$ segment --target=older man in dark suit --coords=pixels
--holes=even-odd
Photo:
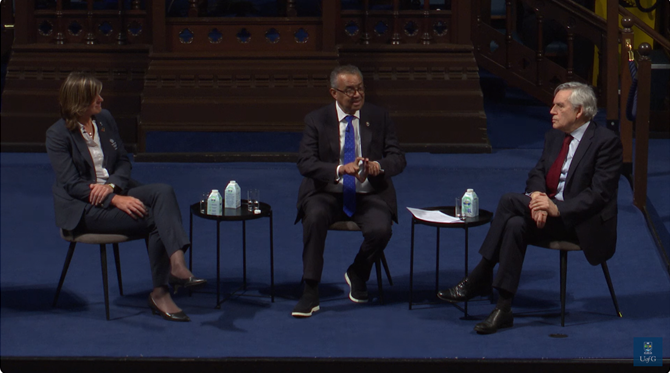
[[[482,260],[469,276],[453,287],[439,292],[437,297],[450,302],[464,301],[476,296],[491,294],[492,287],[497,289],[500,296],[496,307],[486,320],[475,326],[475,331],[481,334],[495,333],[498,329],[513,326],[511,302],[516,292],[527,245],[547,240],[571,240],[579,243],[590,264],[597,265],[611,258],[615,251],[617,232],[617,197],[620,168],[622,164],[622,146],[619,138],[610,130],[597,126],[592,119],[597,112],[596,98],[592,88],[582,83],[570,82],[557,86],[551,112],[553,129],[546,133],[543,153],[537,165],[530,171],[527,181],[525,194],[511,193],[504,195],[500,201],[489,231],[480,249]],[[492,270],[497,263],[499,267],[495,277]]]
[[[300,147],[298,167],[304,178],[299,190],[297,222],[303,220],[303,277],[305,284],[303,295],[291,314],[296,317],[308,317],[319,308],[318,284],[321,280],[324,247],[328,228],[334,221],[351,220],[360,225],[364,240],[356,257],[345,273],[345,279],[350,287],[349,299],[358,304],[369,301],[366,284],[373,264],[380,255],[390,239],[392,221],[397,221],[397,210],[396,197],[391,177],[401,173],[406,164],[404,153],[399,147],[394,126],[387,111],[379,107],[365,103],[365,91],[361,72],[353,65],[335,67],[330,76],[330,94],[336,102],[308,114],[305,119],[305,127]]]

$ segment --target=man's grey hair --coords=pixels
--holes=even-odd
[[[597,99],[593,88],[589,85],[578,82],[568,82],[558,85],[554,92],[554,97],[559,91],[566,90],[572,90],[568,100],[575,109],[582,107],[584,115],[586,120],[591,120],[596,115],[598,110],[597,105]]]
[[[360,70],[356,66],[352,65],[342,65],[337,67],[333,69],[330,75],[330,84],[331,88],[337,88],[337,77],[341,74],[345,74],[358,75],[362,81],[363,76]]]

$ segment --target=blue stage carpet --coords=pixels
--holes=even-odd
[[[188,230],[188,205],[195,202],[201,193],[212,188],[222,189],[233,178],[245,189],[260,188],[262,200],[274,206],[274,227],[276,303],[261,297],[236,297],[215,308],[215,223],[199,220],[194,221],[194,273],[210,280],[205,289],[192,295],[178,294],[175,299],[193,321],[189,323],[171,323],[151,314],[145,303],[151,284],[147,254],[140,241],[120,245],[125,296],[119,296],[109,255],[111,321],[105,321],[98,247],[78,245],[57,308],[50,307],[67,249],[54,224],[51,190],[53,175],[45,154],[1,154],[0,342],[3,357],[47,356],[52,357],[167,357],[202,358],[256,357],[526,359],[633,358],[633,337],[664,337],[663,356],[670,357],[670,282],[641,212],[632,205],[632,194],[627,180],[620,181],[618,253],[608,262],[623,317],[617,319],[601,269],[590,266],[579,252],[569,255],[566,328],[560,326],[558,253],[533,247],[528,250],[519,292],[514,302],[515,327],[486,337],[473,333],[474,320],[461,320],[463,312],[451,305],[437,304],[408,309],[410,216],[405,207],[448,205],[468,187],[477,190],[483,209],[494,210],[500,195],[510,191],[523,191],[525,177],[539,155],[539,149],[516,149],[478,155],[451,155],[409,154],[407,171],[395,178],[400,208],[400,225],[394,226],[394,234],[386,252],[395,286],[384,283],[385,304],[356,305],[347,299],[343,274],[362,241],[358,233],[334,232],[328,236],[320,311],[309,319],[294,319],[289,315],[300,292],[302,226],[294,225],[296,196],[300,178],[295,164],[275,163],[182,164],[162,163],[136,163],[132,174],[142,182],[164,182],[174,185]],[[248,295],[268,296],[270,280],[267,219],[247,223]],[[421,226],[416,229],[415,286],[416,300],[434,300],[435,229]],[[222,223],[222,289],[235,289],[241,281],[241,223]],[[450,286],[463,277],[463,230],[442,229],[440,286]],[[486,231],[486,226],[470,230],[470,267],[478,261],[477,251]],[[469,312],[478,318],[486,317],[494,306],[486,300],[469,303]],[[377,296],[375,275],[369,283],[372,296]],[[668,188],[654,183],[650,172],[650,190]],[[566,334],[567,338],[551,338],[556,333]],[[667,206],[659,214],[668,217]]]
[[[647,207],[657,230],[658,235],[669,258],[670,256],[670,151],[670,140],[664,139],[650,139],[649,144],[649,153],[648,184],[653,187],[648,188],[647,201]]]

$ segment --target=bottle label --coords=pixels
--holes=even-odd
[[[472,205],[472,199],[468,196],[466,196],[462,198],[462,213],[467,217],[471,217],[473,212]]]
[[[220,194],[218,193],[211,193],[208,199],[207,208],[207,214],[210,215],[221,216],[222,214],[222,199]]]
[[[235,209],[241,207],[241,195],[239,185],[230,183],[227,187],[225,191],[225,208],[230,208]]]

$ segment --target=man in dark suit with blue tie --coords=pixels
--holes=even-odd
[[[465,301],[473,297],[490,294],[493,286],[500,293],[496,307],[486,320],[476,325],[474,329],[478,334],[489,334],[513,325],[511,303],[518,286],[527,245],[548,240],[567,240],[579,243],[590,264],[597,265],[611,258],[615,252],[617,232],[617,197],[622,157],[622,146],[619,138],[612,131],[597,125],[592,119],[597,112],[596,97],[591,87],[582,83],[570,82],[556,87],[551,112],[553,129],[547,132],[542,156],[535,167],[529,173],[524,194],[508,193],[501,198],[489,231],[480,249],[483,258],[471,274],[454,287],[438,292],[438,298],[451,302]],[[495,277],[492,270],[497,263],[499,267]]]
[[[330,75],[330,93],[335,102],[308,114],[305,119],[305,126],[297,164],[300,172],[304,177],[299,190],[297,222],[303,220],[303,277],[305,284],[303,295],[291,314],[296,317],[308,317],[319,308],[318,284],[321,279],[323,264],[323,254],[328,227],[336,221],[349,220],[356,222],[361,229],[364,239],[359,251],[344,277],[350,288],[349,297],[353,302],[362,303],[369,301],[366,284],[373,264],[381,254],[390,239],[392,221],[397,221],[397,207],[395,191],[391,178],[403,171],[406,164],[404,153],[399,146],[394,125],[387,111],[379,107],[365,103],[365,93],[362,74],[356,66],[347,65],[335,68]]]

